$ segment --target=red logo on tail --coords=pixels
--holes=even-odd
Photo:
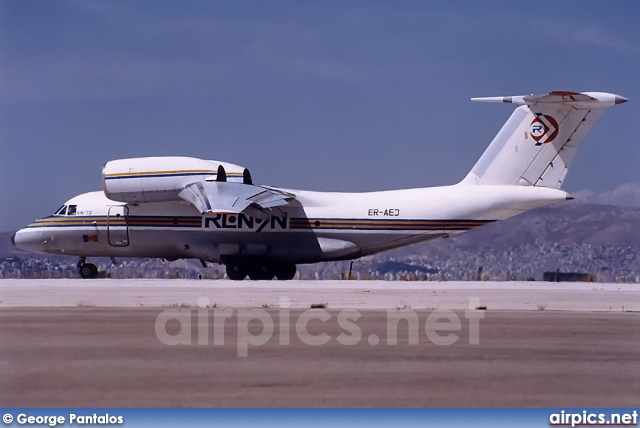
[[[536,143],[535,145],[538,146],[552,142],[557,137],[559,130],[559,126],[556,120],[551,116],[540,113],[536,113],[536,118],[530,123],[530,135]]]

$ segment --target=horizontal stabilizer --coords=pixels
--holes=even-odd
[[[570,104],[575,107],[590,108],[604,108],[624,103],[628,101],[627,99],[615,94],[596,92],[588,92],[582,93],[563,91],[555,91],[547,94],[539,95],[508,96],[498,97],[481,97],[471,98],[472,101],[483,102],[510,103],[521,105],[531,105],[545,103],[555,103]]]

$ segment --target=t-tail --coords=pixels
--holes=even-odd
[[[567,174],[570,165],[580,144],[607,107],[627,102],[626,98],[614,94],[595,92],[580,93],[555,91],[545,95],[473,98],[472,101],[510,103],[519,105],[470,172],[460,184],[487,185],[514,185],[543,187],[560,189]]]

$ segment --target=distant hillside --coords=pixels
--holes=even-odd
[[[365,258],[354,264],[354,270],[363,271],[368,275],[378,276],[384,273],[383,262],[396,261],[413,266],[402,270],[422,277],[423,268],[436,269],[439,273],[427,277],[442,280],[467,280],[476,278],[478,269],[483,268],[482,278],[502,279],[513,278],[540,278],[545,271],[577,272],[594,274],[599,281],[640,281],[640,208],[567,203],[538,209],[455,236],[388,252]],[[345,270],[344,264],[339,269]]]
[[[640,250],[640,207],[628,207],[566,203],[544,207],[449,238],[393,251],[393,255],[404,256],[417,253],[448,252],[454,247],[460,250],[479,252],[490,249],[499,251],[525,244],[535,244],[584,245],[618,247],[631,247]]]

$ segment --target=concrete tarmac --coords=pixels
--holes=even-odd
[[[308,309],[312,303],[326,303],[331,309],[348,308],[361,310],[376,309],[391,309],[408,306],[414,309],[440,309],[467,310],[470,305],[485,306],[490,310],[545,310],[619,312],[633,311],[640,312],[640,284],[608,283],[483,282],[450,281],[446,282],[370,281],[285,281],[173,280],[90,280],[72,279],[18,280],[0,279],[0,307],[108,307],[125,308],[187,306],[196,307],[200,298],[205,298],[219,307],[242,308],[279,307],[281,298],[287,299],[291,308]]]
[[[549,285],[498,283],[478,288],[476,283],[343,283],[337,282],[273,283],[179,282],[97,281],[35,282],[2,280],[0,284],[0,407],[253,407],[257,406],[496,407],[637,407],[640,394],[640,315],[637,311],[638,285],[570,284]],[[328,308],[308,312],[310,302],[328,302]],[[470,308],[478,297],[488,310]],[[305,342],[326,338],[326,343],[313,345]],[[389,321],[401,316],[418,322]],[[437,343],[456,337],[453,344]],[[393,332],[397,331],[397,344],[393,344]]]

